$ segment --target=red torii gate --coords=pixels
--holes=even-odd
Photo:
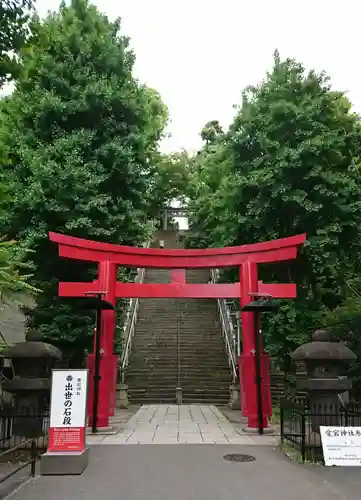
[[[76,283],[59,283],[59,296],[68,297],[81,297],[88,293],[104,292],[104,299],[115,305],[116,298],[240,298],[241,308],[254,300],[254,294],[270,295],[274,298],[296,298],[296,284],[266,284],[258,280],[257,265],[293,259],[297,257],[297,248],[303,244],[306,239],[306,234],[265,242],[248,245],[221,248],[197,249],[161,249],[130,247],[98,242],[50,232],[49,237],[51,241],[59,244],[59,256],[67,258],[98,263],[98,279],[92,282]],[[114,412],[117,359],[113,352],[115,329],[115,311],[102,311],[102,334],[99,347],[101,351],[99,392],[98,427],[108,427],[110,417]],[[255,329],[253,312],[241,312],[243,351],[239,361],[239,367],[242,401],[242,414],[248,418],[248,427],[257,429],[259,425],[257,399],[255,363]],[[229,284],[187,284],[185,277],[185,268],[220,268],[224,267],[240,267],[240,282]],[[172,282],[168,284],[121,283],[117,281],[117,265],[136,268],[163,268],[172,270]],[[263,419],[264,429],[268,424],[268,417],[272,415],[268,356],[263,353],[261,348]],[[88,357],[88,366],[91,372],[94,365],[94,353]],[[91,401],[93,390],[91,376],[89,397]]]

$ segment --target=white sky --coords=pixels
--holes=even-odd
[[[282,57],[294,57],[305,64],[307,68],[325,69],[332,79],[333,87],[347,91],[356,111],[361,112],[361,76],[359,50],[360,42],[361,2],[354,0],[221,0],[93,0],[111,19],[119,16],[123,18],[124,33],[131,37],[131,44],[137,55],[135,74],[143,82],[157,89],[170,110],[171,122],[169,129],[172,137],[163,143],[162,150],[169,151],[185,148],[191,152],[200,146],[199,131],[208,120],[217,119],[226,127],[234,115],[233,105],[240,102],[240,92],[246,85],[258,83],[270,67],[274,49],[278,48]],[[59,4],[59,0],[37,0],[38,10],[41,16],[49,9],[55,9]]]

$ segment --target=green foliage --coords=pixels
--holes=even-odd
[[[30,274],[23,274],[22,271],[29,270],[29,266],[24,263],[24,258],[21,258],[21,252],[16,242],[3,240],[4,241],[0,241],[0,304],[5,297],[9,298],[14,295],[24,292],[30,294],[34,294],[39,291],[29,284]]]
[[[154,178],[151,186],[151,190],[153,201],[154,212],[168,205],[175,199],[184,201],[186,196],[190,175],[189,169],[190,165],[189,157],[186,151],[182,151],[178,153],[164,154],[160,154],[155,159]]]
[[[216,142],[219,138],[223,136],[223,130],[218,121],[217,120],[213,120],[211,121],[206,123],[204,127],[202,129],[200,134],[202,139],[206,144],[207,145],[209,145]]]
[[[18,75],[20,67],[17,58],[18,53],[25,43],[29,33],[29,20],[33,2],[30,0],[0,0],[0,87],[8,80]]]
[[[193,226],[202,237],[202,241],[215,246],[249,243],[274,239],[307,232],[307,242],[297,261],[261,268],[260,278],[271,282],[295,282],[298,286],[298,297],[296,301],[284,302],[280,313],[274,316],[266,315],[263,326],[268,350],[274,354],[285,355],[308,338],[311,331],[322,325],[324,308],[332,310],[343,302],[352,276],[359,274],[359,264],[361,216],[361,194],[359,170],[361,139],[359,117],[350,112],[350,104],[342,92],[331,91],[327,76],[313,72],[306,73],[302,65],[291,59],[282,61],[276,52],[273,69],[259,86],[247,88],[229,131],[211,145],[207,144],[194,160],[200,164],[194,177],[191,205],[194,211]]]
[[[359,394],[361,391],[361,296],[355,289],[352,294],[345,299],[342,304],[333,310],[329,310],[325,312],[324,322],[330,331],[334,340],[344,341],[358,356],[356,361],[352,366],[349,374],[354,380],[353,387]]]
[[[1,170],[2,182],[8,186],[12,196],[0,209],[3,213],[0,222],[3,232],[21,242],[23,247],[33,251],[34,275],[30,283],[42,290],[34,311],[28,311],[29,327],[40,331],[45,337],[64,345],[75,344],[80,351],[90,347],[89,340],[92,333],[93,319],[92,315],[80,315],[72,303],[57,298],[57,281],[88,281],[94,279],[96,269],[88,264],[58,259],[56,246],[48,242],[48,230],[106,242],[134,245],[140,244],[147,239],[152,228],[148,221],[151,204],[149,186],[154,174],[151,166],[167,119],[167,110],[156,92],[138,83],[132,75],[135,54],[130,50],[128,38],[120,34],[120,21],[111,22],[86,0],[74,0],[69,7],[62,5],[59,11],[51,14],[42,22],[35,23],[32,40],[21,54],[23,72],[17,81],[14,93],[3,105],[0,112],[0,142],[7,151],[8,160]]]

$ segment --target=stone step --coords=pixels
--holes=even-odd
[[[148,403],[157,404],[161,404],[169,402],[176,403],[176,396],[175,392],[171,394],[166,393],[162,394],[150,394],[146,393],[142,394],[129,394],[129,401],[133,404],[150,404]],[[225,394],[220,395],[218,394],[205,394],[201,395],[188,393],[190,394],[182,394],[182,403],[195,403],[199,402],[202,403],[227,404],[229,400],[229,395]]]
[[[202,357],[206,357],[217,355],[221,358],[226,356],[226,353],[221,351],[220,354],[220,349],[225,348],[223,344],[219,343],[216,345],[198,345],[194,343],[193,345],[191,344],[184,346],[179,347],[179,351],[183,352],[185,354],[191,355],[193,354],[202,355]],[[149,345],[139,344],[135,341],[131,347],[137,349],[136,353],[142,354],[151,353],[155,354],[158,353],[166,355],[167,354],[171,354],[176,355],[178,351],[177,345],[170,345],[167,347],[160,345],[157,346],[153,344]]]
[[[137,387],[148,386],[153,385],[159,387],[175,386],[178,385],[178,378],[173,376],[170,378],[154,377],[148,376],[150,377],[144,378],[129,377],[127,380],[127,384],[131,387]],[[180,377],[180,381],[181,385],[185,385],[195,387],[218,387],[229,386],[231,382],[231,377],[228,378],[213,380],[210,378],[201,377],[197,378],[188,378]]]
[[[126,375],[134,377],[142,377],[151,375],[164,378],[164,379],[168,376],[174,375],[178,373],[178,370],[174,367],[170,367],[166,369],[159,369],[158,367],[154,367],[150,369],[134,367],[126,371]],[[192,370],[181,367],[180,372],[182,377],[197,377],[202,376],[203,373],[205,377],[216,379],[229,376],[231,370],[226,368],[211,370],[202,370],[198,367],[197,369]]]
[[[139,335],[135,338],[134,337],[133,345],[145,346],[158,345],[156,344],[171,346],[177,346],[178,344],[184,347],[191,345],[196,345],[202,343],[203,346],[210,345],[210,347],[215,346],[224,346],[224,339],[220,337],[218,332],[210,335],[202,334],[198,334],[192,333],[182,336],[178,339],[176,335],[173,335],[166,331],[163,336],[158,331],[156,336],[151,336],[147,334]]]
[[[132,364],[138,362],[142,364],[148,364],[153,361],[162,364],[166,364],[171,360],[177,363],[178,358],[177,353],[172,354],[171,352],[165,353],[164,351],[157,356],[155,353],[152,357],[152,353],[148,353],[144,352],[136,355],[131,356],[130,361],[131,359]],[[223,364],[227,359],[226,357],[222,358],[216,355],[210,355],[205,358],[201,356],[201,353],[184,354],[180,353],[179,361],[182,363],[188,364],[196,361],[198,365],[205,366],[212,366],[216,363]]]
[[[196,360],[184,360],[180,362],[181,369],[184,373],[193,368],[193,367],[198,369],[202,372],[213,373],[217,371],[223,371],[229,370],[228,363],[220,363],[219,360],[210,360],[206,363],[197,363]],[[145,361],[133,361],[129,370],[143,368],[147,368],[151,370],[158,367],[164,371],[164,368],[172,370],[177,370],[176,364],[177,365],[175,358],[174,361],[161,358],[163,359],[148,359],[145,363]]]
[[[180,379],[179,386],[185,389],[197,390],[198,391],[200,387],[207,388],[207,390],[214,390],[218,391],[226,389],[227,390],[229,388],[231,380],[227,381],[223,381],[219,383],[214,383],[210,384],[209,381],[203,379],[192,381],[187,381]],[[175,379],[172,383],[168,383],[160,381],[148,381],[143,383],[139,382],[134,382],[128,381],[129,386],[132,390],[145,388],[150,389],[155,388],[153,389],[157,391],[166,390],[178,387],[178,383]]]
[[[152,402],[160,404],[164,400],[172,401],[176,401],[176,390],[169,392],[165,391],[157,393],[151,393],[147,391],[143,392],[133,393],[128,393],[129,402],[134,403],[135,400],[140,401],[148,399],[152,399]],[[182,393],[182,397],[183,401],[187,400],[188,402],[192,401],[193,403],[202,402],[206,400],[211,402],[222,401],[227,402],[230,397],[229,392],[225,391],[218,393],[214,394],[210,393],[203,394],[189,393],[186,394]]]
[[[226,354],[224,346],[220,344],[217,350],[215,347],[207,348],[207,346],[197,346],[184,348],[180,348],[179,351],[181,351],[186,355],[190,357],[193,355],[201,358],[202,359],[210,359],[218,356],[220,360],[226,359]],[[137,350],[131,353],[131,357],[138,357],[143,356],[156,355],[160,358],[167,355],[172,355],[176,357],[178,350],[176,346],[168,347],[167,348],[161,347],[151,346],[147,347],[139,346],[134,342],[132,348],[137,349]],[[224,348],[224,352],[219,350]]]
[[[132,376],[128,377],[128,382],[130,381],[134,384],[138,385],[161,384],[165,385],[174,383],[176,385],[178,378],[174,373],[168,376],[155,375],[149,374],[149,377],[140,376],[142,377]],[[180,376],[180,379],[183,383],[188,384],[198,383],[202,381],[209,386],[218,386],[224,384],[230,383],[231,376],[219,378],[212,378],[206,374],[203,376],[188,376],[190,377]]]
[[[202,337],[192,337],[188,339],[185,339],[178,343],[176,340],[166,336],[162,338],[153,339],[149,338],[138,338],[134,340],[133,345],[141,349],[162,349],[166,351],[169,350],[177,350],[177,346],[179,345],[181,349],[192,351],[196,348],[204,354],[205,354],[209,351],[215,350],[220,347],[225,347],[222,339],[209,339]]]
[[[198,387],[191,386],[181,385],[181,387],[184,393],[196,395],[212,394],[217,395],[229,394],[229,384],[225,384],[225,385],[217,387],[212,386],[204,390],[205,391],[200,391]],[[155,386],[147,387],[133,387],[128,390],[129,394],[133,395],[138,394],[145,394],[143,393],[160,395],[165,394],[173,394],[177,386],[175,385],[171,387],[159,387]]]
[[[211,370],[209,366],[206,367],[198,366],[197,369],[192,370],[190,366],[183,364],[180,368],[180,372],[182,376],[194,377],[198,377],[203,375],[210,379],[229,375],[231,372],[230,367],[219,369],[218,365],[211,366]],[[156,365],[150,365],[146,368],[141,366],[134,366],[125,372],[129,376],[148,376],[152,374],[154,376],[165,377],[168,375],[177,374],[178,372],[176,366],[164,366],[160,367]]]
[[[143,370],[141,371],[132,371],[126,372],[127,378],[134,380],[140,379],[146,377],[148,378],[164,380],[168,378],[177,378],[177,371],[173,370],[165,371],[160,371],[156,370],[150,371]],[[218,382],[223,380],[227,380],[230,376],[230,370],[226,371],[223,371],[216,374],[213,372],[198,371],[198,372],[181,371],[181,377],[186,380],[198,380],[202,378],[210,380],[215,380]]]

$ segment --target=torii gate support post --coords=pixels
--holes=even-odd
[[[101,316],[101,333],[99,349],[100,354],[99,367],[99,377],[97,428],[107,428],[109,425],[109,416],[114,415],[115,407],[117,367],[117,357],[113,352],[116,322],[116,315],[115,310],[103,310]],[[100,289],[106,291],[103,298],[115,306],[116,302],[116,281],[117,267],[115,263],[107,261],[100,261],[98,265],[98,278],[97,282]],[[89,377],[88,416],[88,426],[94,425],[92,421],[94,398],[94,386],[93,377]],[[93,353],[88,356],[87,366],[91,375],[95,369],[96,339],[96,334],[94,337],[94,348]]]
[[[263,353],[262,341],[259,320],[257,328],[255,318],[257,313],[253,312],[241,312],[242,340],[243,350],[239,360],[239,373],[242,415],[248,418],[248,429],[251,431],[259,429],[261,422],[263,430],[268,428],[268,420],[272,415],[271,389],[269,359],[267,355]],[[257,294],[259,284],[258,280],[257,263],[247,261],[242,264],[240,271],[240,284],[242,292],[240,302],[241,308],[253,301],[252,295]],[[256,355],[259,351],[262,400],[262,422],[260,420],[258,399]],[[258,345],[255,344],[258,339]]]

